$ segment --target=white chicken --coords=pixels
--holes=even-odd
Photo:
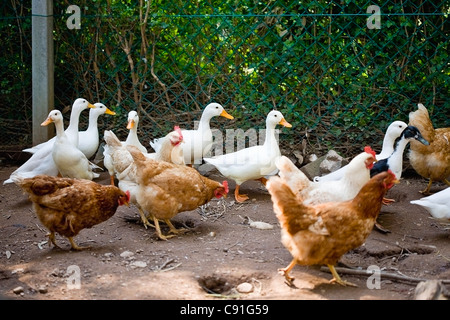
[[[401,134],[407,126],[406,122],[400,121],[393,121],[387,129],[383,140],[382,149],[380,153],[376,155],[376,160],[379,161],[387,158],[393,153],[394,149],[394,145],[396,140]],[[314,182],[325,181],[329,181],[338,180],[342,178],[347,167],[348,166],[344,166],[339,169],[328,174],[320,177],[314,177]]]
[[[360,190],[370,179],[370,170],[376,160],[374,151],[369,147],[365,147],[365,151],[354,157],[348,165],[343,177],[339,180],[314,182],[309,180],[305,174],[293,164],[289,158],[282,156],[277,162],[277,166],[279,170],[279,175],[291,189],[296,194],[301,198],[306,205],[313,205],[321,203],[337,201],[345,201],[353,199]]]

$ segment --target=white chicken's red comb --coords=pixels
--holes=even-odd
[[[181,130],[179,126],[174,126],[174,131],[175,131],[179,134],[180,138],[180,141],[183,140],[183,136]]]
[[[364,152],[371,154],[374,158],[376,158],[376,154],[374,150],[369,146],[367,146],[364,148]]]

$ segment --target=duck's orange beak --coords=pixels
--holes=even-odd
[[[292,126],[291,124],[287,122],[283,117],[280,122],[279,123],[279,124],[284,126],[288,128],[291,128]]]
[[[133,128],[135,123],[133,119],[131,119],[128,121],[127,128],[127,129],[131,129]]]
[[[53,121],[50,117],[48,118],[43,122],[42,121],[41,126],[46,126],[53,122]]]
[[[106,109],[105,113],[111,115],[116,115],[116,113],[115,112],[110,110],[111,109],[106,108]]]
[[[228,119],[234,119],[234,117],[228,113],[224,110],[223,110],[220,115],[220,116],[224,117]]]

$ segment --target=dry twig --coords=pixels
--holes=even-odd
[[[427,279],[419,278],[412,277],[401,274],[391,273],[383,271],[380,271],[380,275],[382,278],[401,281],[414,283],[418,283],[422,281],[427,281]],[[340,274],[358,275],[363,276],[370,276],[374,274],[365,270],[353,269],[346,268],[336,267],[336,271]],[[327,267],[321,267],[321,269],[319,270],[330,273],[329,268]],[[440,280],[445,284],[450,284],[450,280]]]

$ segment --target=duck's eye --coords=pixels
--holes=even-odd
[[[218,105],[217,107],[216,105],[216,109],[219,109]]]
[[[277,115],[274,115],[274,117],[277,117]]]

